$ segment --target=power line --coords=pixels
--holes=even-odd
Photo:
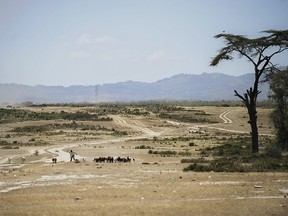
[[[99,102],[99,85],[96,85],[95,88],[95,104],[98,104]]]

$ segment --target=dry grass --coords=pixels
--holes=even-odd
[[[287,173],[260,173],[240,174],[218,173],[181,173],[181,165],[157,164],[144,165],[140,164],[122,164],[60,163],[55,165],[47,165],[33,164],[12,172],[12,179],[17,182],[23,181],[27,184],[21,184],[24,188],[1,194],[1,212],[5,215],[112,215],[209,215],[213,213],[217,215],[269,215],[273,214],[286,215],[288,201],[278,189],[287,188]],[[5,176],[8,182],[9,176]],[[258,185],[262,188],[254,187]]]
[[[125,136],[97,135],[88,140],[81,135],[73,136],[56,136],[47,137],[42,134],[33,134],[36,140],[41,139],[50,143],[46,146],[23,146],[19,149],[7,150],[0,149],[1,162],[0,187],[0,215],[118,215],[252,215],[287,215],[288,209],[288,198],[283,197],[288,193],[288,173],[199,173],[182,171],[187,164],[181,164],[182,156],[172,157],[163,157],[148,154],[148,149],[135,149],[139,145],[151,146],[156,150],[190,151],[193,157],[198,157],[199,149],[216,144],[212,141],[217,137],[230,136],[231,131],[226,133],[225,129],[248,132],[247,119],[243,118],[246,114],[245,108],[228,108],[232,110],[229,116],[233,123],[209,125],[196,124],[201,127],[197,133],[189,133],[187,128],[193,125],[181,124],[172,124],[153,116],[146,117],[122,116],[116,121],[108,123],[95,123],[107,127],[111,127],[130,132]],[[62,152],[50,151],[51,147],[59,147],[67,151],[71,148],[77,152],[79,159],[85,158],[85,162],[78,163],[70,162],[68,153],[64,161],[54,164],[50,163],[51,158]],[[135,163],[92,163],[94,157],[110,155],[115,156],[129,156],[136,159]],[[272,128],[267,117],[268,110],[259,110],[260,133],[272,133]],[[19,126],[18,122],[13,124],[1,125],[1,139],[5,138],[8,132],[12,136],[8,139],[22,141],[27,139],[27,135],[20,136],[9,132],[10,128]],[[215,119],[227,109],[220,107],[200,107],[207,113],[211,113]],[[172,137],[190,137],[196,146],[189,147],[189,141],[172,141]],[[20,157],[26,155],[26,164],[21,164]],[[43,109],[58,111],[65,109],[47,107]],[[6,164],[9,156],[13,158],[11,164]],[[155,132],[160,133],[157,139],[153,138]],[[39,155],[33,155],[35,150],[39,150]]]

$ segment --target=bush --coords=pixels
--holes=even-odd
[[[195,146],[195,143],[194,142],[190,142],[189,145],[191,147]]]
[[[153,149],[153,147],[149,146],[142,145],[140,146],[135,147],[135,149]]]
[[[150,149],[148,152],[148,154],[158,154],[158,151],[154,151]]]
[[[154,151],[150,149],[148,152],[148,154],[159,154],[164,157],[167,156],[174,156],[178,154],[176,153],[178,152],[169,150],[165,151]]]
[[[191,156],[191,152],[186,151],[184,152],[179,152],[178,155],[181,156]]]
[[[251,154],[250,156],[240,157],[223,157],[215,159],[211,161],[205,161],[201,162],[196,159],[190,161],[192,164],[183,169],[185,171],[203,171],[226,172],[267,172],[282,171],[280,172],[288,171],[288,157],[274,158],[268,157],[263,154]],[[183,163],[187,161],[181,161]]]
[[[270,145],[272,144],[268,145],[265,149],[265,156],[273,158],[277,158],[281,157],[281,150],[275,145]]]
[[[202,158],[197,158],[187,159],[183,159],[182,158],[181,163],[201,163],[208,162],[204,159],[206,158],[200,157]]]
[[[3,140],[0,140],[0,143],[1,149],[19,149],[19,146],[14,146],[17,144],[19,143],[16,141],[14,141],[11,143],[8,142]]]

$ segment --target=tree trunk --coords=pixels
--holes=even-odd
[[[259,151],[258,134],[257,117],[256,104],[256,100],[252,98],[251,98],[249,107],[246,108],[248,108],[249,118],[249,123],[251,127],[251,131],[252,145],[252,153],[258,153]]]
[[[235,94],[235,96],[238,96],[242,101],[246,107],[248,111],[249,116],[249,120],[248,123],[250,124],[251,128],[252,148],[252,153],[258,153],[259,151],[258,135],[257,118],[256,104],[258,92],[257,88],[257,84],[256,86],[256,91],[251,88],[248,90],[247,91],[243,96],[239,94],[236,90],[234,90]]]
[[[251,116],[250,119],[251,132],[252,144],[252,153],[258,153],[259,149],[258,140],[258,133],[257,120],[257,116],[255,115],[253,116]]]

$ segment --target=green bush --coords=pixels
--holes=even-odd
[[[208,161],[204,160],[206,159],[202,157],[200,158],[194,158],[190,159],[192,158],[189,159],[185,158],[187,159],[183,159],[182,158],[181,163],[205,163]]]
[[[154,151],[150,149],[148,152],[148,154],[158,154],[164,157],[167,156],[169,157],[177,155],[177,153],[178,152],[169,150],[163,151]]]
[[[158,154],[158,151],[154,151],[150,149],[148,152],[148,154]]]
[[[195,160],[195,161],[191,160],[190,162],[193,163],[183,169],[185,171],[203,171],[226,172],[272,172],[276,171],[287,172],[288,170],[288,157],[274,158],[268,157],[263,154],[254,154],[249,156],[243,157],[222,157],[215,159],[211,161],[203,161],[203,162]]]
[[[273,158],[277,158],[281,157],[281,150],[275,145],[269,144],[265,149],[265,156]]]
[[[178,152],[178,155],[181,156],[191,156],[191,152],[186,151],[184,152]]]
[[[142,145],[140,146],[135,147],[135,149],[153,149],[153,147],[149,146]]]
[[[14,142],[10,143],[4,140],[0,140],[0,143],[1,149],[19,149],[18,142],[16,141],[12,141]]]

